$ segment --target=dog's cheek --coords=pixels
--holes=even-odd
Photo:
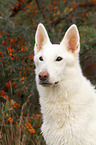
[[[65,64],[61,64],[63,65],[54,66],[56,67],[52,69],[54,70],[51,72],[50,79],[54,82],[61,81],[62,80],[64,75],[63,74],[65,70]]]
[[[35,64],[36,68],[40,65],[39,64],[38,60],[35,60]]]
[[[73,57],[75,56],[70,55],[70,58],[69,55],[67,58],[66,56],[65,62],[65,66],[68,67],[73,67],[76,62],[77,62],[77,58]]]

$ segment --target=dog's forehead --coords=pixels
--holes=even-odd
[[[58,44],[52,44],[48,45],[45,45],[43,48],[43,52],[42,50],[43,54],[44,54],[47,55],[45,54],[52,55],[58,55],[58,53],[62,53],[63,51],[60,45]]]

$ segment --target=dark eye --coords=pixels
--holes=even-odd
[[[59,57],[56,58],[56,61],[61,61],[63,58],[59,56]]]
[[[43,61],[43,57],[41,55],[39,58],[40,61]]]

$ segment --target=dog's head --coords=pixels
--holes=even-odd
[[[34,49],[35,55],[34,59],[36,67],[36,79],[37,83],[43,86],[49,86],[56,85],[60,84],[61,81],[73,77],[76,75],[76,69],[78,65],[78,55],[80,48],[80,39],[78,30],[75,24],[71,25],[65,34],[64,38],[63,39],[60,44],[53,44],[51,43],[46,30],[44,26],[40,23],[38,26],[35,37],[35,45]]]

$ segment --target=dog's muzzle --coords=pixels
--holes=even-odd
[[[55,84],[55,85],[59,83],[59,81],[58,81],[54,83],[50,83],[49,80],[49,73],[48,75],[47,71],[43,71],[39,73],[39,84],[45,87],[47,86],[47,87]]]

